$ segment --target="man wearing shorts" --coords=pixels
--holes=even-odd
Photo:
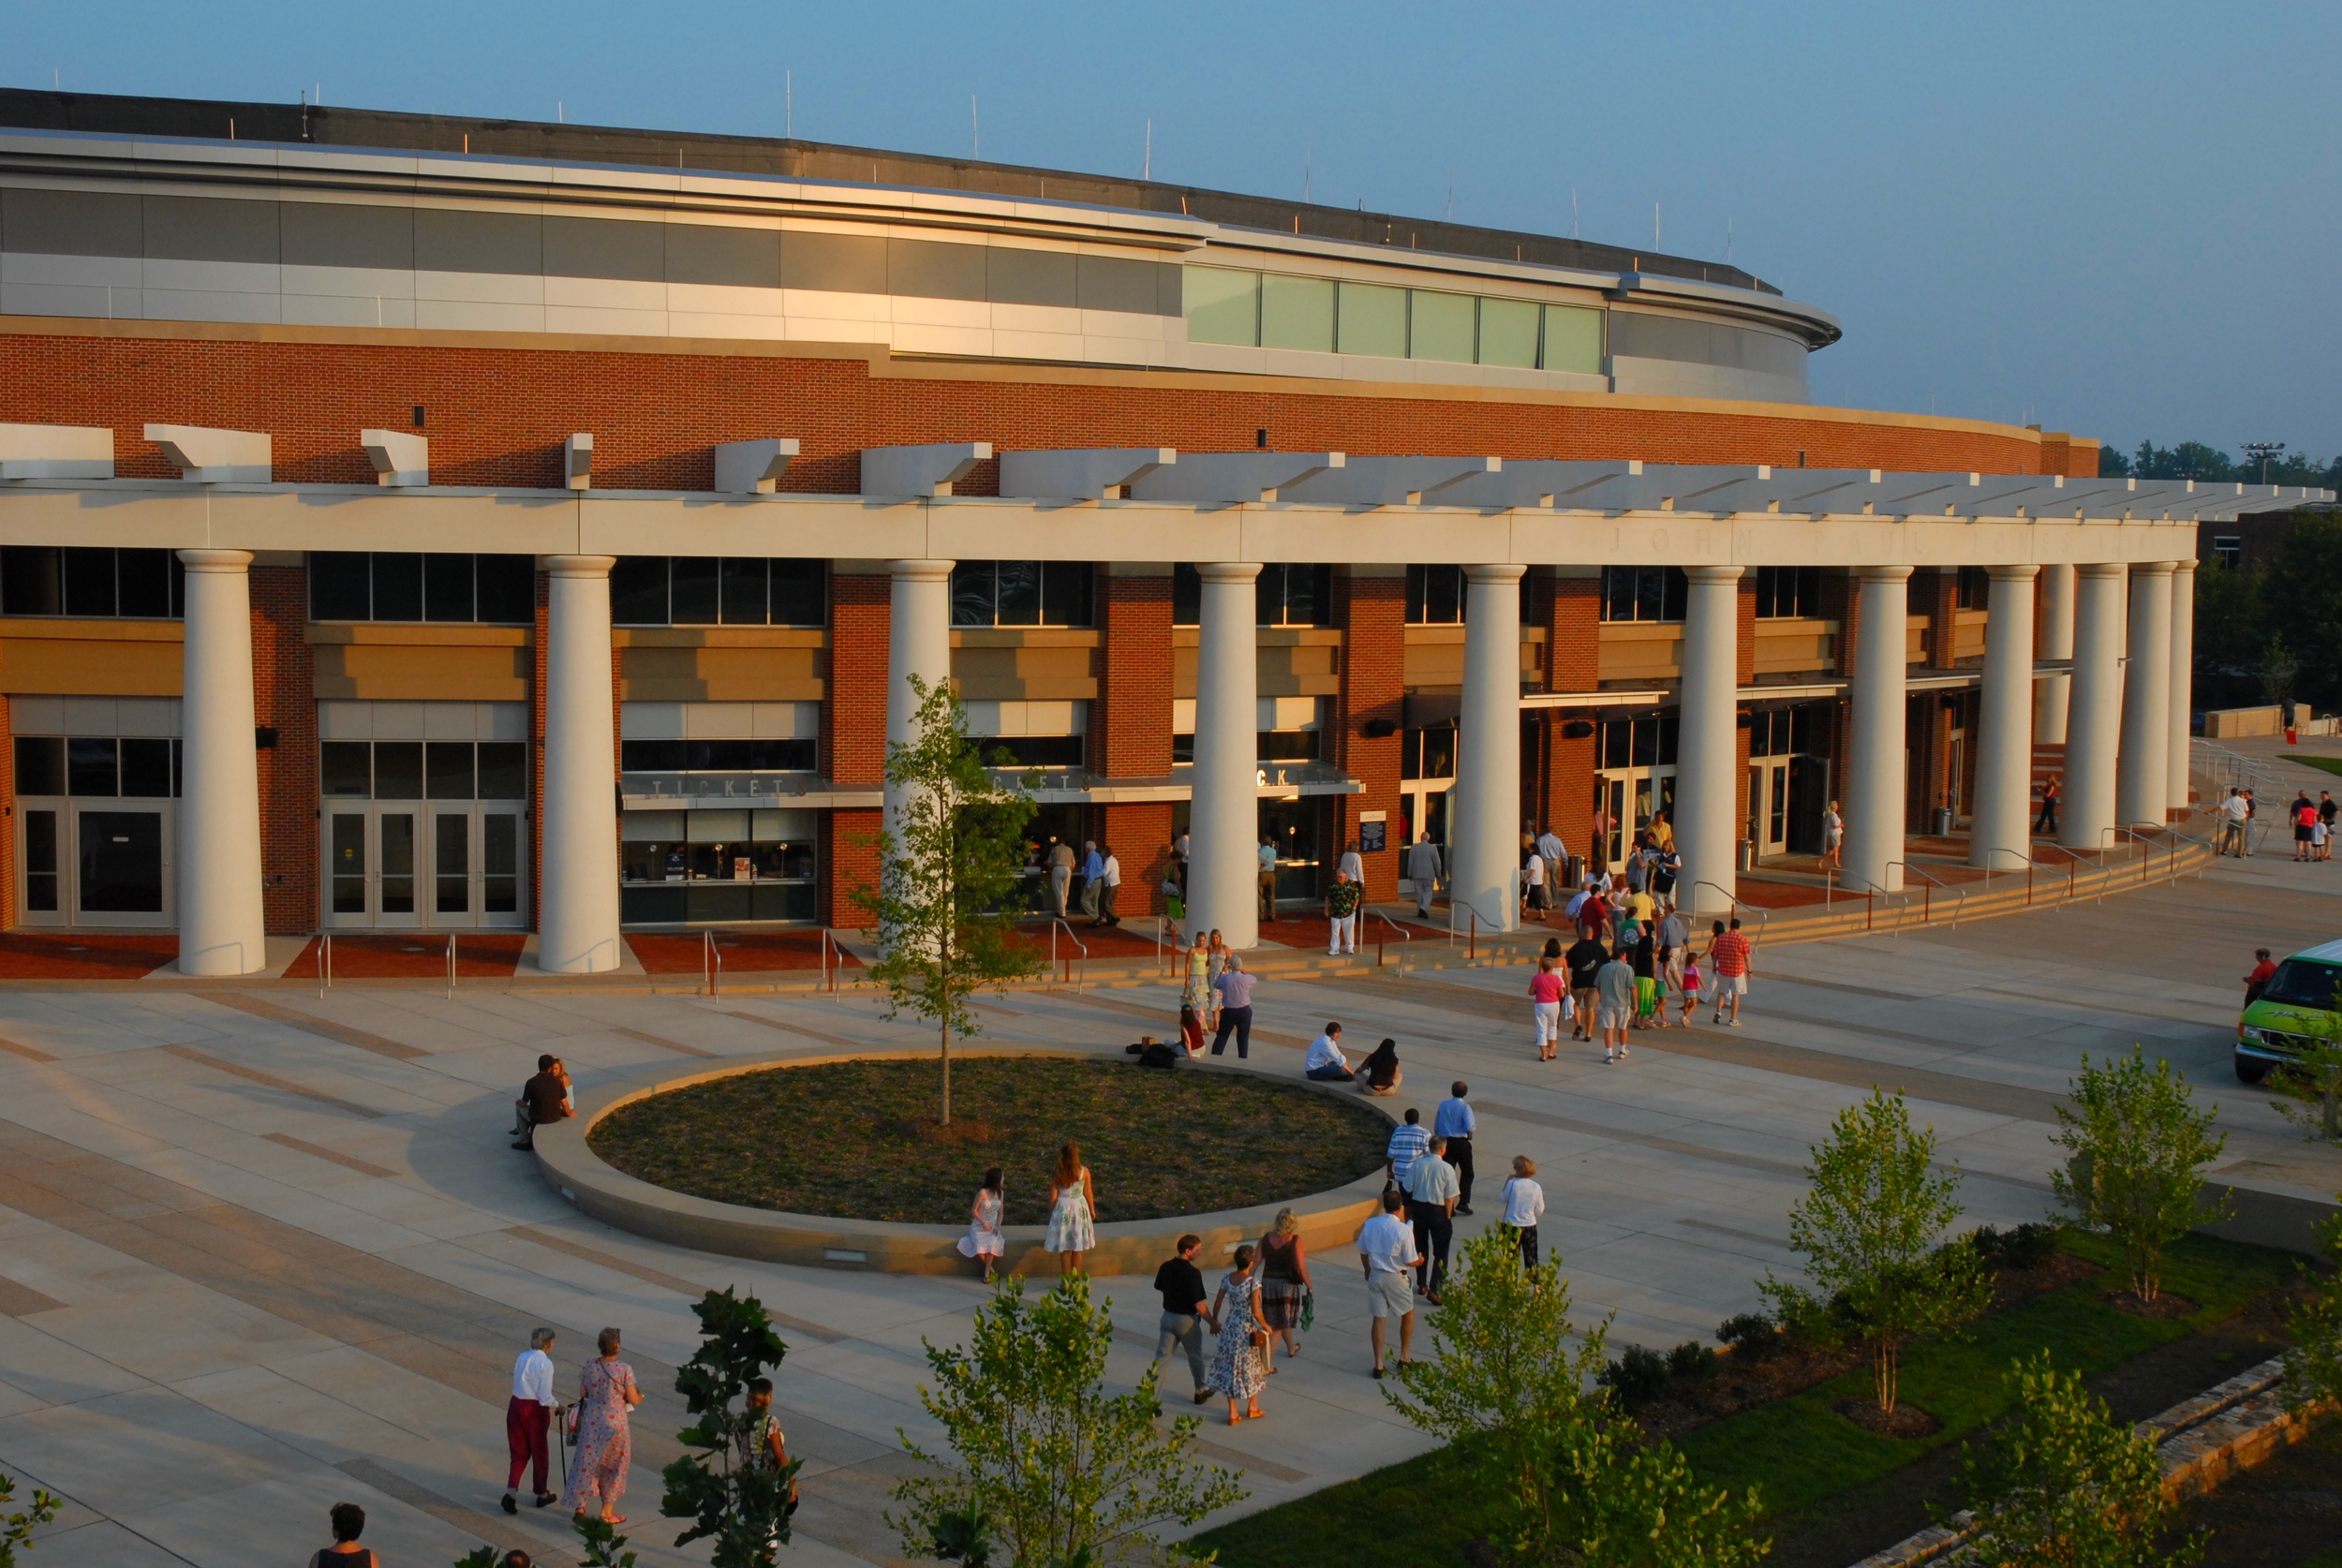
[[[1402,1365],[1410,1361],[1414,1321],[1413,1272],[1421,1258],[1411,1228],[1398,1217],[1403,1201],[1397,1191],[1388,1191],[1382,1200],[1383,1212],[1363,1225],[1357,1240],[1371,1311],[1370,1339],[1373,1357],[1372,1376],[1379,1380],[1386,1375],[1385,1321],[1395,1317],[1399,1323],[1399,1360]]]
[[[1568,984],[1577,1001],[1572,1038],[1591,1042],[1595,1025],[1597,975],[1609,954],[1601,940],[1590,934],[1581,937],[1564,955]]]
[[[1602,1032],[1606,1063],[1621,1060],[1627,1055],[1626,1034],[1634,1015],[1637,998],[1636,976],[1623,951],[1604,964],[1596,974],[1598,1022]]]
[[[1740,1027],[1740,1005],[1747,991],[1753,969],[1753,953],[1747,939],[1742,934],[1740,919],[1732,918],[1727,930],[1718,922],[1709,954],[1714,972],[1714,1013],[1711,1022],[1724,1021],[1727,1002],[1730,1027]]]
[[[1833,800],[1829,803],[1823,818],[1824,851],[1820,860],[1824,867],[1842,868],[1842,853],[1844,824],[1838,802]]]

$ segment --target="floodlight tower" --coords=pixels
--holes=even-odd
[[[2262,472],[2261,483],[2266,484],[2268,478],[2268,467],[2272,459],[2281,455],[2286,450],[2286,442],[2247,442],[2242,444],[2242,451],[2250,458],[2260,462]]]

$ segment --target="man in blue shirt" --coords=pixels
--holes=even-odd
[[[1444,1159],[1456,1169],[1459,1179],[1458,1202],[1452,1213],[1457,1217],[1469,1217],[1473,1212],[1469,1203],[1474,1176],[1473,1146],[1475,1119],[1467,1100],[1468,1085],[1460,1079],[1451,1085],[1451,1098],[1441,1102],[1436,1111],[1433,1125],[1434,1137],[1447,1140]]]
[[[1083,910],[1092,925],[1097,924],[1104,884],[1104,860],[1094,841],[1085,841],[1082,872],[1084,882],[1080,896]]]

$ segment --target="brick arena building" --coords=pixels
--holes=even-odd
[[[1132,182],[800,143],[312,109],[0,92],[0,915],[9,926],[177,929],[187,971],[253,973],[265,937],[329,929],[533,929],[547,970],[616,968],[625,930],[854,923],[909,673],[955,680],[972,725],[1045,775],[1035,839],[1112,843],[1141,911],[1184,832],[1195,918],[1254,943],[1256,846],[1274,845],[1278,896],[1312,905],[1342,848],[1360,845],[1371,898],[1399,896],[1405,844],[1442,843],[1457,910],[1509,924],[1522,831],[1550,825],[1575,853],[1615,857],[1656,812],[1675,823],[1692,906],[1729,901],[1740,864],[1818,849],[1825,806],[1843,798],[1850,884],[1894,886],[1906,834],[1949,811],[1980,863],[2023,851],[2033,746],[2066,744],[2070,845],[2186,805],[2186,677],[2196,524],[2272,508],[2270,489],[2097,480],[2096,442],[2028,427],[1812,406],[1804,362],[1840,335],[1833,318],[1733,268],[1580,243]]]

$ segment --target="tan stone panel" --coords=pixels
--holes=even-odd
[[[1682,626],[1674,623],[1611,622],[1601,625],[1598,644],[1597,678],[1602,681],[1650,681],[1679,678]]]
[[[1810,618],[1771,620],[1757,623],[1755,643],[1755,670],[1757,674],[1803,673],[1834,669],[1837,622]]]
[[[14,695],[182,696],[183,653],[179,641],[21,638],[10,637],[0,643],[0,692]]]
[[[823,701],[826,694],[827,653],[819,646],[731,645],[710,646],[635,645],[623,647],[620,656],[620,700],[674,702],[709,701]]]
[[[519,646],[395,645],[354,643],[319,643],[316,649],[315,694],[318,698],[360,700],[526,701],[531,696],[533,653]]]

